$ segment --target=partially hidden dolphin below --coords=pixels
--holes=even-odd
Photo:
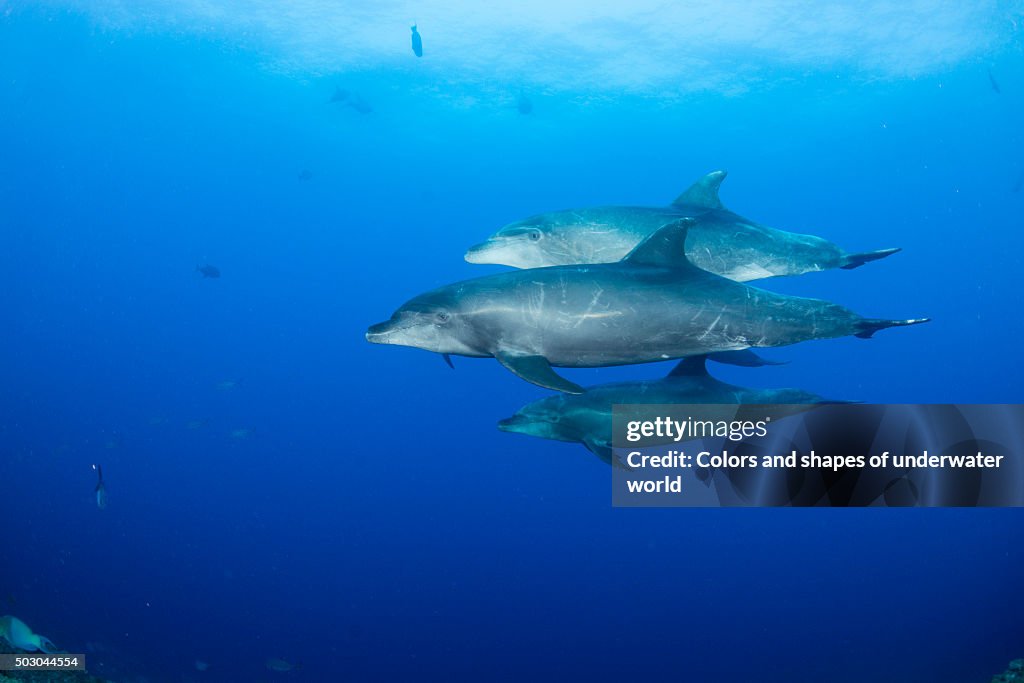
[[[785,275],[794,275],[837,268],[851,269],[900,251],[896,248],[849,254],[832,242],[815,236],[784,231],[757,224],[726,209],[719,200],[719,188],[726,175],[725,171],[714,171],[701,178],[667,207],[604,206],[566,210],[540,214],[505,226],[486,241],[470,248],[464,258],[471,263],[505,265],[518,268],[531,268],[560,265],[615,262],[621,259],[642,240],[670,221],[685,217],[696,218],[685,249],[692,262],[701,268],[740,282]]]
[[[667,225],[646,239],[620,262],[509,271],[448,285],[416,297],[399,308],[388,321],[371,326],[365,335],[369,342],[416,347],[438,353],[495,358],[516,375],[539,386],[579,394],[582,388],[558,375],[551,367],[598,367],[654,362],[713,352],[788,345],[802,341],[854,335],[865,339],[884,328],[922,323],[928,319],[891,320],[863,318],[844,307],[821,300],[782,295],[739,283],[697,268],[687,259],[683,248],[692,219],[682,219]]]
[[[498,426],[502,431],[519,433],[546,439],[580,443],[606,463],[613,464],[612,419],[613,406],[617,404],[813,404],[830,402],[815,394],[798,389],[752,389],[728,384],[712,377],[706,369],[706,360],[754,367],[773,364],[748,350],[690,357],[681,360],[666,377],[654,380],[612,383],[590,387],[581,395],[559,394],[535,401],[519,409],[512,417],[499,421]]]

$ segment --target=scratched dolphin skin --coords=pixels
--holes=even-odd
[[[811,404],[830,402],[815,394],[797,389],[753,389],[732,385],[715,379],[707,371],[706,360],[751,366],[773,364],[748,351],[741,351],[691,357],[681,360],[666,377],[655,380],[610,383],[587,388],[583,394],[575,395],[561,393],[535,401],[518,410],[512,417],[499,421],[498,426],[502,431],[524,434],[546,439],[580,443],[608,464],[613,464],[612,435],[612,411],[615,404]]]
[[[700,269],[687,260],[683,248],[692,219],[681,219],[660,229],[617,263],[508,271],[442,287],[412,299],[396,311],[388,321],[371,326],[365,336],[369,342],[416,347],[438,353],[478,357],[493,357],[516,375],[539,386],[579,394],[583,389],[558,375],[551,367],[599,367],[653,362],[713,352],[788,345],[802,341],[853,335],[866,338],[883,328],[921,323],[926,319],[892,320],[866,319],[841,306],[821,300],[782,295],[739,283]]]
[[[776,276],[792,275],[838,268],[851,269],[897,252],[898,248],[850,254],[831,242],[816,236],[788,232],[757,224],[726,209],[719,200],[719,188],[726,175],[725,171],[715,171],[700,179],[667,207],[602,206],[544,213],[507,225],[483,243],[470,248],[464,258],[471,263],[508,265],[519,269],[560,265],[617,262],[645,238],[670,221],[685,217],[697,218],[686,247],[690,260],[699,267],[730,279],[742,282]]]

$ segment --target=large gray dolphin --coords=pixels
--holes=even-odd
[[[866,338],[883,328],[921,323],[926,319],[892,320],[866,319],[841,306],[821,300],[781,295],[736,282],[700,269],[687,260],[683,248],[692,219],[681,219],[662,228],[637,246],[626,258],[616,263],[509,271],[448,285],[416,297],[399,308],[388,321],[371,326],[365,335],[369,342],[410,346],[439,353],[494,358],[516,375],[539,386],[579,394],[582,388],[556,374],[552,367],[599,367],[653,362],[713,352],[786,345],[802,341],[854,335]]]
[[[697,218],[685,249],[692,262],[701,268],[740,282],[776,276],[793,275],[836,268],[851,269],[900,251],[894,248],[871,252],[849,254],[832,242],[815,236],[782,231],[755,223],[726,209],[719,200],[719,188],[726,175],[725,171],[715,171],[700,179],[667,207],[602,206],[544,213],[505,226],[486,241],[469,249],[464,258],[471,263],[506,265],[518,268],[533,268],[560,265],[617,262],[645,238],[670,221],[685,217]]]
[[[706,359],[751,366],[770,364],[749,351],[742,351],[691,357],[681,360],[666,377],[654,380],[613,383],[590,387],[581,395],[558,394],[535,401],[518,410],[513,416],[498,422],[498,429],[547,439],[581,443],[590,451],[609,464],[614,464],[612,445],[612,411],[615,404],[811,404],[830,402],[815,394],[797,389],[751,389],[725,383],[712,377],[706,369]]]

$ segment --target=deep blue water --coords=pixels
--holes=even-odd
[[[743,74],[693,89],[574,89],[511,72],[482,82],[431,67],[430,17],[418,14],[426,55],[419,62],[409,48],[406,14],[395,17],[395,58],[326,70],[273,64],[288,48],[169,20],[117,26],[81,8],[0,6],[0,539],[0,613],[14,613],[66,650],[87,651],[92,671],[118,681],[397,680],[905,681],[982,682],[1024,652],[1024,518],[1019,510],[613,510],[608,468],[581,447],[500,433],[494,423],[544,393],[488,360],[456,359],[454,372],[432,353],[366,344],[364,330],[420,291],[499,269],[464,263],[462,252],[504,224],[544,210],[600,204],[663,204],[712,168],[731,171],[721,196],[730,209],[771,226],[825,236],[854,251],[901,245],[905,252],[855,271],[835,271],[761,283],[772,290],[831,299],[874,317],[933,317],[930,325],[768,351],[788,365],[760,369],[716,368],[715,375],[746,386],[795,386],[831,397],[876,402],[1020,403],[1024,373],[1019,269],[1024,268],[1024,191],[1013,190],[1024,169],[1024,61],[1018,32],[912,74],[881,73],[857,64],[768,64],[755,81],[736,87]],[[662,375],[669,364],[564,373],[583,384]],[[326,103],[337,85],[358,91],[374,108],[368,115]],[[104,467],[110,503],[102,512],[95,506],[93,462]],[[523,117],[511,105],[522,88],[530,92],[535,110]],[[268,656],[303,665],[289,674],[266,671]],[[203,280],[193,268],[216,263],[223,277]],[[1002,4],[998,17],[1020,17],[1019,7]]]

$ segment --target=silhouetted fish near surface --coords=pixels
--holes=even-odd
[[[1001,94],[1001,89],[999,85],[995,79],[990,68],[987,71],[990,84],[993,91],[998,94]]]
[[[750,389],[725,383],[711,376],[706,369],[706,360],[749,367],[774,364],[748,350],[690,357],[680,361],[666,377],[654,380],[611,383],[589,387],[580,395],[560,394],[535,401],[519,409],[512,417],[499,421],[498,428],[503,431],[524,434],[546,439],[580,443],[606,463],[614,464],[612,446],[612,412],[615,404],[811,404],[830,402],[815,394],[797,389]]]
[[[361,114],[367,114],[373,112],[373,107],[364,99],[357,94],[353,94],[345,104]]]
[[[343,102],[349,98],[349,92],[337,85],[335,91],[330,100],[331,103]]]
[[[95,489],[95,496],[98,509],[103,510],[107,507],[107,493],[101,467],[95,463],[92,468],[97,472],[98,480]]]
[[[695,220],[689,217],[670,223],[650,236],[617,263],[553,267],[505,272],[444,286],[416,297],[402,305],[387,321],[369,327],[365,337],[372,343],[410,346],[444,354],[494,358],[520,378],[543,387],[578,394],[584,389],[557,374],[552,367],[602,367],[655,362],[714,352],[789,345],[803,341],[849,336],[868,338],[881,329],[920,324],[927,319],[896,320],[865,318],[842,306],[822,300],[783,295],[736,282],[696,267],[684,254],[688,228]]]
[[[202,274],[204,278],[211,278],[215,279],[220,277],[221,273],[218,267],[209,264],[197,266],[195,271]]]
[[[415,24],[411,27],[412,35],[412,50],[417,57],[423,57],[423,52],[422,39]]]
[[[307,169],[302,171],[298,173],[298,179],[301,181],[308,181],[312,179],[313,173]]]
[[[330,103],[343,104],[353,109],[362,114],[370,113],[374,110],[369,103],[357,93],[346,90],[336,86],[335,94],[330,98]]]
[[[533,102],[524,94],[520,94],[517,103],[517,109],[520,114],[527,115],[531,113],[533,109]]]

